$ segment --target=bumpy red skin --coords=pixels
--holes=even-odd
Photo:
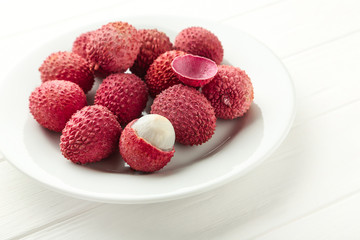
[[[36,121],[41,125],[46,128],[56,132],[61,132],[65,126],[66,123],[75,112],[87,105],[86,97],[82,89],[77,84],[67,81],[54,80],[52,81],[44,82],[31,93],[29,100],[29,105],[30,111]]]
[[[140,50],[141,44],[141,40],[138,32],[135,27],[125,22],[112,22],[103,26],[99,29],[90,34],[88,43],[86,46],[87,59],[97,64],[101,72],[109,74],[112,73],[123,72],[132,66]]]
[[[133,169],[138,171],[147,172],[154,172],[159,170],[163,168],[170,161],[173,156],[175,152],[174,148],[170,151],[164,151],[155,147],[146,141],[142,138],[138,137],[135,130],[131,127],[137,119],[135,119],[127,125],[124,129],[119,142],[120,153],[126,163]]]
[[[94,73],[91,67],[91,63],[76,53],[70,52],[56,52],[47,57],[40,67],[39,69],[41,76],[42,82],[53,80],[65,80],[73,82],[79,85],[84,91],[86,93],[92,88],[94,81]]]
[[[232,119],[243,116],[247,112],[250,107],[254,97],[253,87],[250,79],[246,73],[242,69],[231,66],[223,65],[218,66],[218,73],[213,80],[202,88],[202,92],[210,102],[213,107],[214,107],[217,118],[228,119]]]
[[[224,51],[221,43],[217,36],[208,30],[201,27],[191,27],[182,30],[176,37],[174,43],[175,50],[179,50],[196,55],[202,56],[211,59],[217,63],[217,65],[221,63],[223,59]]]
[[[66,158],[77,164],[84,164],[99,161],[107,157],[118,148],[118,143],[122,129],[114,114],[105,107],[97,105],[94,105],[85,107],[74,114],[70,119],[63,130],[60,139],[60,148],[63,155]]]
[[[211,105],[204,95],[194,88],[179,84],[165,90],[156,97],[151,108],[151,113],[161,115],[167,118],[172,124],[175,131],[176,141],[182,144],[189,145],[199,145],[209,140],[214,133],[216,125],[216,119],[213,107]]]
[[[171,50],[173,51],[168,51],[160,55],[150,66],[145,76],[145,81],[147,85],[149,90],[149,94],[154,97],[164,90],[170,87],[180,83],[179,79],[173,70],[172,71],[171,63],[175,57],[181,56],[187,54],[182,51]]]
[[[95,98],[95,104],[106,106],[110,110],[117,116],[119,121],[121,125],[125,125],[132,120],[140,116],[146,105],[148,98],[148,93],[146,85],[140,78],[133,74],[123,73],[118,73],[110,75],[104,79],[96,93]]]
[[[172,50],[173,46],[168,36],[164,33],[155,29],[142,29],[138,31],[141,37],[142,43],[138,56],[130,70],[132,73],[144,79],[144,77],[149,67],[156,58],[161,54],[167,51]]]
[[[92,33],[97,31],[92,31],[84,33],[77,37],[73,44],[72,52],[73,52],[81,56],[86,59],[90,62],[91,69],[94,69],[94,72],[95,76],[99,76],[100,78],[104,78],[110,74],[110,73],[103,71],[96,62],[93,62],[91,58],[90,60],[89,58],[86,51],[87,45],[91,36]]]
[[[86,59],[87,59],[86,46],[88,44],[90,36],[91,36],[92,32],[91,30],[90,32],[86,32],[79,35],[73,43],[72,52],[73,52],[81,56]]]

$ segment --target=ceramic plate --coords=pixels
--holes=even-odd
[[[51,132],[38,125],[29,113],[28,96],[41,83],[38,68],[46,57],[53,52],[58,51],[71,50],[72,42],[80,33],[98,28],[106,22],[90,25],[64,34],[44,44],[27,56],[9,73],[0,90],[0,95],[3,99],[0,103],[0,111],[2,115],[0,125],[0,147],[6,159],[22,172],[52,189],[67,195],[88,200],[113,203],[145,203],[165,201],[194,195],[220,186],[244,174],[259,164],[280,145],[290,128],[294,115],[294,88],[286,69],[276,56],[264,45],[247,34],[227,26],[179,18],[150,16],[118,19],[130,23],[139,28],[156,28],[167,33],[172,41],[180,30],[190,26],[203,26],[217,35],[223,44],[225,54],[223,63],[233,65],[244,69],[253,81],[255,97],[251,108],[244,117],[233,120],[218,120],[216,130],[211,140],[200,146],[191,146],[175,145],[176,154],[167,166],[158,172],[151,174],[142,174],[131,170],[117,154],[100,162],[82,166],[74,164],[63,157],[59,149],[59,140],[60,134]],[[94,94],[96,85],[88,97]]]

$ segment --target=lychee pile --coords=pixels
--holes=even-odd
[[[60,51],[50,54],[39,67],[41,83],[30,95],[29,100],[30,113],[39,124],[50,131],[61,132],[60,141],[60,149],[64,157],[76,164],[87,164],[103,160],[118,150],[124,160],[134,171],[149,172],[158,171],[168,164],[174,155],[176,146],[175,141],[179,144],[194,146],[203,144],[210,140],[216,131],[216,118],[231,119],[242,117],[249,109],[254,97],[253,87],[250,79],[244,71],[235,66],[221,65],[224,55],[224,49],[218,37],[207,29],[200,27],[189,27],[179,32],[173,43],[165,33],[155,29],[137,29],[128,22],[109,22],[97,29],[79,34],[72,44],[72,51]],[[96,90],[94,103],[87,102],[86,94],[93,88],[95,80],[101,82]],[[145,109],[151,104],[148,114]]]

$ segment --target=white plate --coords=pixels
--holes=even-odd
[[[192,147],[177,145],[175,156],[165,168],[153,174],[140,174],[129,169],[117,154],[101,162],[82,166],[71,163],[62,156],[58,146],[60,134],[51,132],[39,126],[31,116],[28,109],[28,98],[33,89],[41,84],[38,69],[44,59],[52,52],[71,49],[72,43],[80,33],[100,27],[104,22],[79,29],[65,34],[45,44],[21,61],[7,77],[0,89],[0,112],[2,116],[0,120],[0,146],[6,159],[22,172],[56,191],[75,197],[90,200],[113,203],[145,203],[171,200],[197,194],[220,186],[244,174],[260,163],[278,147],[288,132],[294,117],[294,87],[286,70],[277,57],[261,43],[248,35],[235,29],[222,25],[179,18],[150,16],[119,19],[128,22],[139,28],[157,28],[167,33],[173,41],[177,33],[184,28],[191,26],[202,26],[214,32],[222,42],[225,52],[224,62],[244,69],[253,81],[255,98],[250,110],[244,117],[232,121],[218,120],[215,134],[211,140],[200,146]]]

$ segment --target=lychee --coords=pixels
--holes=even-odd
[[[78,110],[87,105],[85,93],[83,91],[78,85],[70,81],[58,80],[51,81],[48,81],[43,83],[32,92],[29,98],[29,105],[30,111],[36,121],[44,127],[53,131],[60,132],[62,131],[70,117]]]
[[[94,81],[94,74],[91,68],[91,64],[85,59],[79,55],[72,52],[60,51],[61,52],[56,52],[47,57],[40,67],[39,69],[41,76],[42,82],[53,80],[65,80],[73,82],[79,85],[84,91],[86,93],[92,88]]]
[[[199,145],[209,140],[214,133],[216,125],[216,119],[213,107],[211,105],[204,95],[194,88],[180,84],[178,84],[167,89],[162,92],[155,98],[151,108],[151,113],[161,115],[167,118],[172,124],[175,130],[176,138],[177,142],[187,145]]]
[[[217,65],[221,63],[223,59],[224,51],[221,43],[217,36],[208,30],[204,28],[200,27],[188,27],[190,28],[183,29],[176,37],[174,42],[174,46],[176,50],[180,50],[188,53],[205,57],[211,59],[217,63]]]
[[[64,157],[75,163],[84,164],[99,161],[105,158],[118,149],[118,143],[122,129],[114,114],[104,106],[93,105],[91,106],[87,106],[78,111],[70,118],[62,132],[60,139],[60,149]]]
[[[81,56],[86,59],[87,59],[86,47],[89,41],[90,37],[93,32],[91,31],[83,33],[77,37],[73,43],[72,49],[72,53],[73,52]]]
[[[175,57],[171,64],[173,70],[177,75],[179,80],[183,83],[190,86],[196,87],[200,87],[210,82],[214,77],[218,71],[217,64],[213,61],[207,58],[202,57],[195,55],[189,54],[185,54],[187,55]]]
[[[148,98],[148,93],[146,85],[140,78],[133,74],[123,73],[116,73],[110,75],[103,80],[98,89],[95,96],[95,104],[101,105],[105,106],[117,116],[120,123],[122,124],[126,124],[132,120],[140,116],[146,105]]]
[[[181,56],[187,54],[182,51],[171,50],[173,51],[168,51],[160,55],[150,66],[145,76],[145,81],[148,87],[150,95],[154,97],[161,92],[169,87],[180,83],[175,72],[172,70],[171,63],[175,57]]]
[[[231,66],[223,65],[218,66],[218,73],[210,83],[206,85],[202,88],[202,92],[210,102],[213,107],[214,107],[217,118],[228,119],[233,119],[241,116],[249,109],[254,97],[253,87],[250,79],[246,73],[239,68]]]
[[[153,172],[161,169],[170,161],[174,154],[175,150],[174,151],[175,134],[174,129],[169,120],[162,116],[155,114],[150,114],[144,116],[129,123],[125,128],[120,138],[119,145],[121,155],[126,163],[128,163],[131,168],[138,171],[147,172]]]
[[[89,39],[86,45],[86,54],[89,61],[96,63],[100,70],[101,71],[110,74],[110,73],[123,72],[132,66],[140,50],[141,44],[141,40],[138,32],[135,27],[125,22],[111,22],[94,31],[89,35]]]
[[[142,42],[141,48],[139,53],[133,65],[130,69],[132,73],[142,78],[145,76],[146,72],[153,61],[161,54],[167,51],[172,50],[172,44],[168,36],[163,32],[159,31],[156,29],[142,29],[138,31],[140,35]]]

